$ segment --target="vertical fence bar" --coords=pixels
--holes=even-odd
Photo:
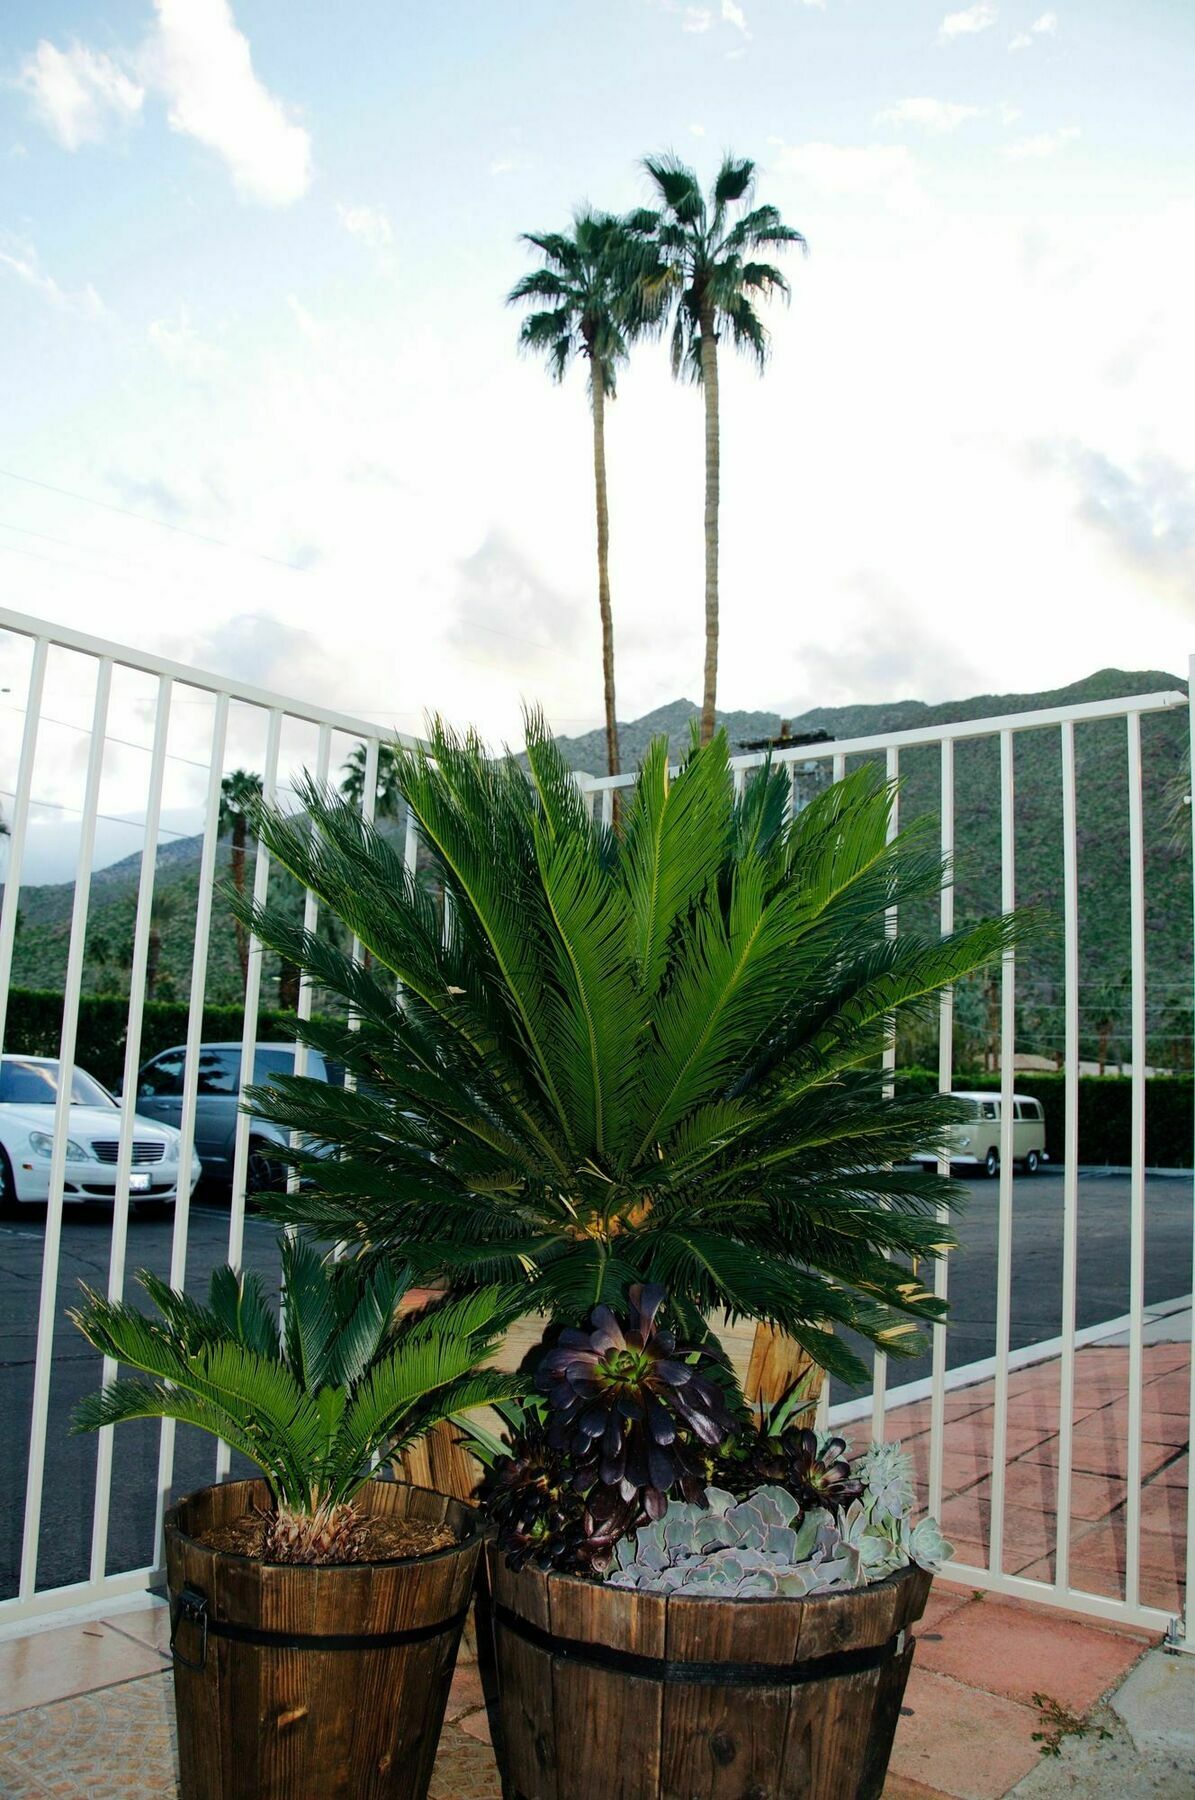
[[[1185,1569],[1186,1575],[1184,1617],[1182,1628],[1177,1640],[1186,1652],[1195,1654],[1195,1599],[1192,1594],[1195,1581],[1195,1502],[1188,1485]],[[1195,929],[1195,655],[1188,661],[1188,828],[1191,834],[1192,924]],[[1195,1307],[1192,1311],[1188,1362],[1189,1408],[1188,1443],[1195,1443]],[[1193,1232],[1191,1290],[1195,1294],[1195,1234]],[[1195,1170],[1192,1179],[1192,1199],[1195,1204]],[[1195,999],[1195,979],[1193,979],[1193,999]]]
[[[885,1417],[887,1390],[887,1355],[876,1349],[873,1359],[872,1436],[874,1441],[881,1442],[885,1436]],[[889,843],[895,838],[899,829],[899,795],[894,785],[899,781],[899,750],[894,746],[889,746],[886,753],[886,778],[893,790],[887,832]],[[890,1039],[884,1050],[882,1059],[885,1076],[883,1091],[886,1098],[891,1099],[894,1094],[894,1076],[896,1060],[895,1018],[889,1021]],[[888,908],[885,918],[885,932],[890,937],[895,937],[898,928],[897,907]]]
[[[1130,1607],[1139,1602],[1142,1443],[1142,1401],[1145,1229],[1145,1089],[1146,1030],[1144,860],[1140,714],[1133,712],[1127,717],[1130,920],[1131,1042],[1130,1310],[1129,1348],[1125,1600]]]
[[[107,1291],[109,1302],[123,1299],[137,1087],[160,819],[173,684],[168,676],[159,678],[129,981],[129,1001],[121,1099],[118,1152]],[[106,1570],[114,1427],[109,1426],[100,1431],[97,1452],[90,1568],[91,1582],[101,1581]],[[116,1379],[117,1361],[104,1357],[101,1383],[106,1388]],[[178,1187],[190,1182],[190,1165],[179,1163]]]
[[[194,1152],[198,1070],[202,1041],[207,966],[229,706],[228,694],[220,692],[215,703],[197,894],[180,1121],[180,1168],[189,1168]],[[164,1514],[173,1480],[176,1421],[164,1418],[160,1427],[153,1567],[160,1570],[164,1555]],[[180,1290],[185,1287],[190,1213],[190,1181],[180,1182],[174,1212],[169,1285]]]
[[[945,1320],[933,1327],[931,1366],[931,1414],[929,1484],[929,1512],[940,1517],[943,1493],[947,1327]],[[947,873],[940,896],[940,931],[944,938],[954,931],[954,745],[952,739],[943,739],[940,748],[940,850]],[[943,990],[939,1008],[939,1050],[938,1085],[940,1093],[949,1094],[952,1086],[954,989]],[[943,1255],[934,1265],[934,1296],[945,1301],[948,1293],[948,1259]],[[938,1173],[948,1178],[951,1171],[949,1157],[939,1158]],[[938,1221],[945,1227],[949,1222],[949,1211],[945,1203],[938,1208]]]
[[[65,982],[59,1056],[59,1075],[54,1117],[34,1371],[19,1597],[27,1601],[35,1592],[41,1518],[49,1397],[60,1253],[66,1155],[91,878],[100,787],[103,768],[112,673],[112,659],[103,656],[98,663],[90,745],[85,786]]]
[[[255,1079],[256,1047],[263,955],[260,939],[254,931],[249,933],[247,978],[245,988],[237,1119],[235,1131],[227,1262],[238,1271],[242,1266],[251,1123],[246,1091]],[[281,708],[270,708],[262,784],[262,801],[267,807],[275,804],[282,721]],[[269,852],[259,836],[256,840],[253,899],[256,908],[264,905],[267,898],[270,864]],[[222,1441],[217,1445],[216,1480],[224,1480],[230,1468],[230,1447]]]
[[[24,852],[27,836],[32,784],[48,650],[48,641],[40,637],[35,643],[31,665],[17,778],[10,824],[9,846],[2,907],[0,911],[0,1052],[3,1048],[12,961],[20,896]]]
[[[1011,1333],[1011,1260],[1012,1256],[1015,1047],[1015,954],[1010,947],[1002,958],[1000,1066],[1001,1070],[1001,1113],[997,1256],[995,1378],[989,1555],[989,1569],[996,1575],[1002,1574],[1006,1468],[1010,1339]],[[1014,749],[1012,731],[1000,732],[1001,905],[1005,914],[1015,907],[1015,816]]]
[[[1078,1223],[1079,970],[1078,921],[1077,806],[1074,724],[1068,721],[1061,726],[1064,965],[1064,1071],[1062,1342],[1060,1372],[1058,1463],[1056,1515],[1055,1587],[1061,1596],[1068,1589],[1073,1446]]]
[[[319,728],[315,777],[317,785],[322,789],[326,786],[330,769],[331,728],[325,723]],[[313,988],[310,974],[304,969],[300,974],[297,1014],[299,1021],[310,1020],[312,1010]],[[319,897],[310,889],[306,889],[304,903],[303,928],[308,935],[313,935],[317,929],[319,913]],[[309,1063],[309,1046],[300,1038],[296,1038],[294,1066],[295,1076],[307,1076]],[[287,1192],[297,1193],[299,1185],[299,1171],[291,1167],[287,1175]],[[299,1134],[296,1129],[291,1131],[291,1147],[297,1145]]]
[[[844,753],[834,753],[832,761],[832,773],[834,782],[844,780],[846,771],[846,758]]]

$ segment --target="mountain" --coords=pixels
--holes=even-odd
[[[1127,751],[1123,719],[1086,723],[1075,730],[1083,1056],[1126,1056],[1130,1012],[1125,982],[1129,951]],[[1149,1056],[1162,1067],[1191,1066],[1191,873],[1188,812],[1175,822],[1174,794],[1186,792],[1186,713],[1179,710],[1142,718]],[[1049,1057],[1062,1049],[1062,874],[1060,733],[1045,727],[1015,736],[1015,855],[1017,904],[1036,907],[1043,923],[1039,941],[1017,960],[1018,1046]],[[926,725],[1015,714],[1128,695],[1183,690],[1183,683],[1166,672],[1105,670],[1058,690],[982,696],[932,705],[916,700],[811,709],[787,721],[791,733],[823,729],[840,741]],[[956,913],[960,921],[999,908],[1001,902],[1000,751],[996,738],[960,741],[955,748]],[[84,991],[118,991],[126,979],[140,860],[133,855],[94,874]],[[195,836],[162,846],[156,887],[175,904],[164,921],[157,997],[186,999],[201,839]],[[73,887],[70,883],[24,889],[13,979],[20,986],[60,988],[64,977]],[[654,737],[665,733],[675,754],[684,753],[699,706],[680,698],[619,727],[624,766],[633,769]],[[938,818],[940,754],[933,746],[901,753],[901,822]],[[231,918],[217,896],[213,910],[208,979],[208,1000],[236,1002],[242,987]],[[976,984],[959,992],[956,1019],[963,1057],[980,1055],[994,1028],[994,993]],[[781,720],[777,712],[720,713],[733,747],[778,734]],[[557,740],[571,768],[600,774],[605,762],[602,732]],[[902,1043],[902,1061],[933,1054],[930,1036]],[[267,961],[262,1004],[275,1004],[280,971]],[[228,879],[228,849],[220,845],[217,878]],[[923,917],[905,921],[931,930],[935,920]],[[297,889],[287,897],[298,912]]]

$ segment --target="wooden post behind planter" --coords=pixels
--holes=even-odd
[[[880,1800],[913,1650],[907,1630],[923,1612],[931,1577],[914,1566],[866,1589],[798,1599],[728,1599],[644,1593],[526,1569],[514,1575],[491,1544],[488,1557],[493,1599],[507,1800],[793,1800]]]
[[[367,1484],[357,1503],[370,1512],[447,1524],[463,1536],[459,1544],[425,1558],[321,1567],[272,1564],[207,1548],[194,1534],[269,1503],[264,1481],[242,1481],[209,1487],[181,1501],[166,1515],[166,1540],[180,1765],[180,1800],[425,1800],[478,1555],[475,1514],[444,1495],[380,1480]]]

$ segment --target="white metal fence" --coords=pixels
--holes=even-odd
[[[910,756],[937,757],[936,797],[944,856],[956,850],[956,749],[982,739],[998,744],[999,891],[990,904],[1017,904],[1015,754],[1022,734],[1052,732],[1060,751],[1065,1119],[1056,1540],[1052,1581],[1009,1574],[1004,1554],[1011,1370],[1030,1358],[1011,1343],[1014,1266],[1013,1096],[1018,967],[1011,951],[1001,970],[1000,1016],[1002,1123],[996,1259],[990,1507],[987,1564],[951,1568],[967,1583],[1165,1631],[1173,1610],[1142,1602],[1139,1563],[1142,1481],[1142,1379],[1145,1344],[1147,871],[1143,825],[1143,720],[1162,713],[1189,716],[1187,695],[1172,691],[776,751],[772,761],[799,771],[823,764],[836,779],[860,756],[881,756],[894,780]],[[130,1161],[154,890],[168,799],[201,835],[181,1117],[185,1169],[193,1142],[223,775],[239,761],[257,763],[267,799],[286,793],[291,772],[306,768],[325,778],[358,742],[366,745],[365,802],[372,806],[382,732],[377,724],[249,686],[0,609],[0,675],[21,722],[10,775],[0,765],[0,796],[10,829],[0,925],[0,1044],[2,1048],[23,874],[33,824],[49,807],[78,814],[60,1047],[63,1066],[74,1063],[98,821],[120,821],[104,811],[105,782],[115,760],[140,859],[131,953],[117,1188],[107,1249],[106,1287],[112,1297],[124,1293],[130,1221]],[[1093,726],[1124,732],[1132,1107],[1128,1261],[1125,1560],[1121,1595],[1087,1593],[1071,1579],[1069,1555],[1076,1350],[1095,1335],[1077,1326],[1076,1276],[1079,1241],[1080,855],[1076,745]],[[69,1105],[64,1088],[55,1107],[49,1191],[42,1241],[19,1569],[10,1595],[0,1598],[0,1630],[81,1605],[106,1605],[146,1590],[159,1571],[161,1506],[177,1480],[173,1424],[159,1428],[140,1529],[148,1553],[113,1568],[113,1479],[126,1506],[135,1455],[108,1430],[97,1443],[86,1577],[38,1584],[44,1556],[47,1448],[68,1417],[52,1390],[64,1332],[61,1254]],[[950,1371],[948,1324],[933,1333],[928,1480],[931,1511],[941,1505]],[[230,1207],[220,1249],[236,1265],[246,1253],[245,1199],[251,1125],[243,1113],[237,1126]],[[175,1205],[168,1272],[175,1285],[208,1271],[188,1265],[194,1221],[183,1182]],[[241,1079],[250,1080],[261,999],[262,957],[251,953],[244,1002]],[[876,1356],[870,1407],[873,1433],[884,1436],[886,1410],[924,1389],[890,1389],[885,1358]],[[952,995],[940,1002],[939,1085],[949,1091],[953,1072]],[[608,819],[623,778],[580,778],[596,809]],[[83,778],[77,808],[63,800],[54,785],[67,767]],[[268,856],[259,850],[254,861],[254,895],[263,900],[271,876]],[[754,753],[732,759],[737,786],[765,759]],[[941,895],[941,929],[953,929],[955,892]],[[1186,1568],[1195,1571],[1195,1516],[1187,1524]],[[147,721],[147,737],[125,738],[129,719]],[[937,1292],[946,1296],[950,1269],[945,1262],[936,1271]],[[84,753],[68,753],[53,732],[67,732]],[[1195,1648],[1195,1624],[1188,1609],[1184,1647]],[[309,1011],[312,992],[302,983],[298,1006]],[[408,829],[405,855],[412,866],[417,846]],[[227,1473],[228,1453],[220,1449],[215,1472]],[[315,926],[315,902],[307,896],[306,921]],[[88,710],[77,711],[80,680]]]

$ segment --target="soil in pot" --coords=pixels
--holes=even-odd
[[[914,1648],[909,1629],[923,1612],[931,1577],[912,1566],[868,1588],[797,1599],[727,1600],[603,1587],[602,1583],[526,1569],[513,1574],[493,1546],[489,1551],[507,1800],[782,1800],[879,1800]]]
[[[209,1487],[179,1502],[166,1516],[166,1540],[179,1737],[180,1800],[425,1800],[459,1641],[470,1601],[479,1543],[473,1510],[440,1494],[388,1481],[369,1482],[357,1502],[369,1516],[422,1535],[448,1532],[449,1544],[426,1554],[325,1566],[271,1563],[204,1542],[269,1505],[265,1483],[250,1480]]]
[[[381,1562],[425,1556],[450,1547],[459,1541],[457,1534],[448,1527],[410,1518],[367,1515],[358,1542],[358,1553],[351,1560],[357,1562]],[[214,1523],[199,1531],[196,1539],[206,1547],[233,1555],[261,1558],[269,1520],[258,1511],[250,1510],[225,1523]],[[342,1566],[334,1560],[329,1566]]]

